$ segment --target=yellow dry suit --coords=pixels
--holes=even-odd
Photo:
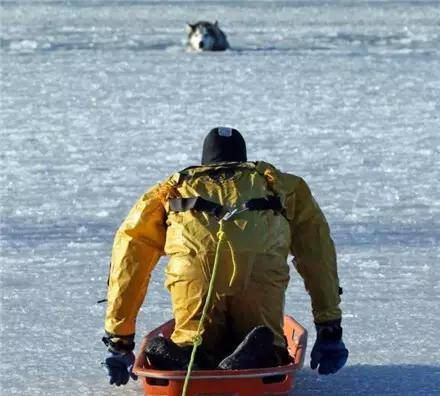
[[[314,318],[316,323],[341,318],[339,290],[335,251],[326,220],[304,180],[299,177],[281,172],[266,162],[245,162],[241,163],[224,163],[192,167],[173,175],[147,192],[134,206],[116,234],[113,248],[108,293],[108,305],[105,323],[107,333],[116,337],[134,335],[136,317],[144,299],[151,273],[160,256],[166,253],[170,258],[166,270],[166,286],[170,293],[176,326],[171,339],[179,345],[191,344],[195,335],[208,288],[218,240],[217,235],[219,228],[218,216],[203,210],[172,210],[170,203],[176,199],[200,197],[203,201],[212,202],[225,209],[223,214],[230,208],[243,207],[250,199],[276,197],[282,202],[280,210],[244,210],[223,225],[226,243],[222,243],[220,251],[220,265],[214,287],[214,297],[204,326],[203,343],[205,347],[214,349],[228,330],[232,328],[236,338],[241,339],[255,326],[262,324],[272,328],[277,346],[285,346],[282,328],[285,293],[289,280],[289,270],[287,259],[289,252],[295,257],[296,266],[311,297]]]

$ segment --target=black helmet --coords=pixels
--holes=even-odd
[[[201,164],[206,165],[211,163],[224,162],[247,162],[246,145],[244,139],[238,130],[224,127],[217,127],[210,131],[204,140]]]

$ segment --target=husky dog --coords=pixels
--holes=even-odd
[[[214,24],[204,21],[200,21],[194,24],[187,23],[187,31],[188,35],[187,40],[187,49],[190,51],[223,51],[230,47],[225,34],[219,27],[216,20]]]

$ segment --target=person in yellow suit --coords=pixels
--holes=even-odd
[[[175,325],[171,340],[158,339],[146,349],[147,356],[158,368],[183,369],[187,366],[211,278],[218,240],[219,222],[223,219],[224,242],[219,249],[219,269],[214,284],[214,295],[202,331],[203,342],[196,363],[199,368],[253,368],[286,363],[287,356],[286,343],[283,333],[283,319],[285,295],[289,280],[288,254],[293,255],[295,268],[302,277],[311,299],[313,316],[318,336],[311,354],[311,367],[323,374],[334,373],[345,364],[349,353],[342,341],[340,298],[341,290],[339,283],[335,250],[327,222],[305,181],[297,176],[282,172],[269,163],[247,161],[246,144],[241,134],[235,129],[219,127],[211,130],[204,140],[201,165],[186,168],[154,186],[137,201],[116,233],[112,253],[108,290],[104,341],[109,350],[105,363],[112,384],[120,385],[128,382],[134,359],[133,353],[136,318],[146,293],[152,270],[162,255],[169,256],[165,284],[171,296]]]

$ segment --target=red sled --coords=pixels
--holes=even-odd
[[[293,361],[286,365],[269,368],[240,370],[200,370],[192,371],[186,396],[287,396],[294,386],[296,371],[302,368],[307,344],[307,331],[290,316],[284,315],[284,333],[287,339],[289,353]],[[137,374],[146,395],[151,396],[181,396],[186,373],[185,371],[168,371],[155,369],[150,365],[143,352],[148,341],[152,338],[159,335],[169,338],[174,330],[174,320],[170,320],[157,328],[144,337],[134,364],[133,372]]]

